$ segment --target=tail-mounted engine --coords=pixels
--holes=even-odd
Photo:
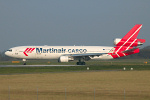
[[[126,46],[130,46],[131,47],[138,46],[142,45],[145,41],[145,39],[134,39],[130,40],[132,39],[127,40],[119,39],[121,38],[116,38],[114,41],[114,45],[117,46],[123,46],[121,45]]]

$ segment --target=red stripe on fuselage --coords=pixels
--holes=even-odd
[[[26,50],[26,53],[29,53],[32,48],[29,48],[27,52]]]
[[[24,56],[29,56],[25,53],[30,49],[28,47],[23,53],[26,55]]]
[[[35,48],[32,48],[30,51],[31,54],[32,52]]]
[[[32,51],[36,48],[27,48],[23,53],[26,55],[24,56],[28,56],[27,53],[32,53]]]

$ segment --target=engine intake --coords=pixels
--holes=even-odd
[[[121,38],[118,38],[114,39],[114,45],[117,45],[121,40]]]

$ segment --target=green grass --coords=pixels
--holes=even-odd
[[[116,60],[100,60],[98,61],[94,60],[88,61],[86,62],[86,66],[60,66],[42,67],[27,67],[29,66],[21,67],[0,67],[0,74],[8,74],[25,73],[40,73],[55,72],[59,72],[76,71],[87,71],[87,67],[89,67],[90,71],[94,71],[107,70],[123,70],[124,66],[126,69],[127,70],[131,70],[129,69],[133,68],[133,70],[150,70],[150,63],[148,59],[118,59]],[[53,62],[47,63],[50,61],[46,60],[30,60],[26,63],[29,65],[74,65],[76,64],[75,60],[74,62],[63,63],[59,63],[55,60],[51,61]],[[4,62],[0,62],[0,65],[22,65],[22,62],[18,64],[12,64],[11,61],[2,61]],[[146,62],[147,62],[147,64],[143,63]]]
[[[129,69],[133,68],[133,70],[150,70],[150,65],[91,65],[93,66],[62,66],[46,67],[1,67],[0,70],[0,74],[12,74],[21,73],[19,74],[24,73],[41,73],[56,72],[62,72],[77,71],[87,71],[87,67],[89,67],[90,72],[91,71],[95,71],[108,70],[108,71],[111,70],[123,70],[124,66],[126,69],[127,70],[131,70]]]
[[[124,64],[144,64],[144,62],[147,62],[149,65],[150,63],[149,59],[114,59],[112,60],[92,60],[86,61],[86,65],[101,65],[105,64],[106,66],[106,64],[110,65],[114,64],[115,65],[119,64],[117,65]],[[58,63],[57,60],[50,60],[52,61],[46,60],[27,60],[27,65],[75,65],[77,61],[68,62],[64,63]],[[19,63],[13,63],[10,61],[0,61],[0,65],[21,65],[24,63],[20,60],[16,60],[21,62]]]

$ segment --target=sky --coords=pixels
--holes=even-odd
[[[38,46],[36,45],[65,46],[71,46],[75,45],[80,46],[82,45],[87,46],[114,46],[113,42],[115,38],[121,38],[136,24],[144,24],[137,38],[146,39],[146,43],[142,46],[144,47],[150,45],[150,5],[150,0],[0,0],[0,52],[16,46],[33,45]]]

